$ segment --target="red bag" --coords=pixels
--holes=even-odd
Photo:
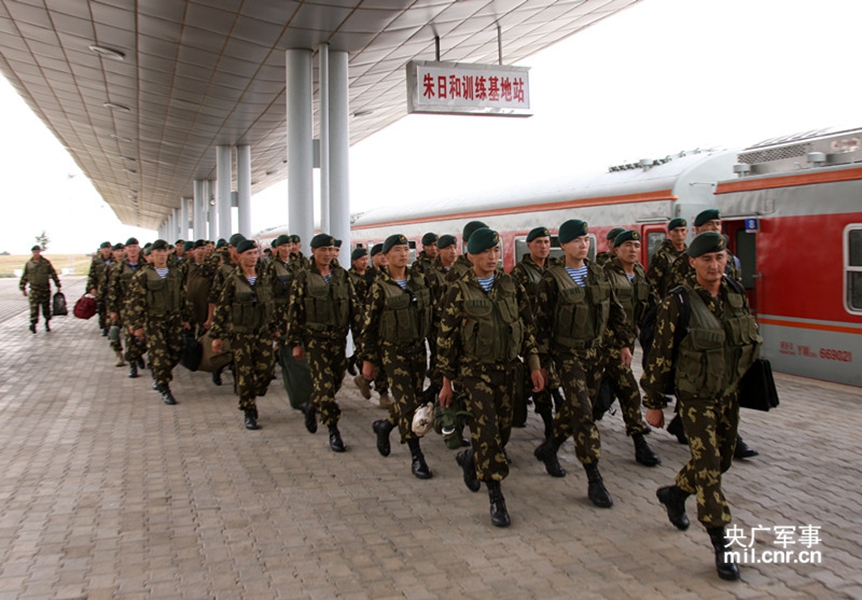
[[[97,302],[94,296],[85,293],[76,303],[73,312],[76,317],[83,319],[89,319],[95,315],[97,311]]]

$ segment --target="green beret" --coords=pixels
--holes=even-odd
[[[99,248],[101,249],[110,248],[112,247],[110,242],[108,241],[104,241],[106,242],[102,242]]]
[[[456,244],[457,241],[455,237],[451,235],[446,234],[439,237],[437,241],[437,245],[438,249],[443,249]]]
[[[671,220],[668,225],[668,231],[672,231],[674,229],[681,227],[687,227],[687,222],[685,218],[678,217]]]
[[[41,247],[38,245],[34,245],[31,249],[31,251],[41,251]]]
[[[354,261],[366,256],[368,253],[367,248],[361,247],[353,250],[351,254],[351,261]]]
[[[240,242],[246,239],[245,236],[240,233],[236,233],[229,237],[228,244],[237,248]]]
[[[193,249],[195,249],[206,246],[207,242],[203,239],[199,239],[194,242]]]
[[[463,229],[462,234],[462,239],[464,243],[468,242],[473,232],[481,228],[487,228],[487,225],[480,221],[471,221],[466,224]]]
[[[384,242],[381,250],[384,254],[388,253],[391,248],[397,245],[409,245],[407,239],[404,235],[400,234],[393,234],[387,238]]]
[[[147,242],[144,246],[145,249],[147,249],[151,247],[152,246],[152,242]]]
[[[550,231],[545,227],[536,227],[529,232],[526,239],[526,242],[531,242],[539,237],[550,237]]]
[[[625,242],[630,241],[640,241],[641,237],[639,233],[635,230],[628,230],[620,233],[614,240],[614,248],[618,247]]]
[[[311,241],[310,245],[312,249],[331,246],[335,246],[335,239],[327,233],[321,233],[314,236]]]
[[[606,238],[609,241],[614,241],[618,235],[627,230],[621,227],[614,227],[607,233]]]
[[[438,237],[434,232],[429,232],[424,234],[421,240],[421,244],[424,246],[429,246],[436,243],[438,241]]]
[[[566,220],[560,227],[558,235],[558,240],[561,245],[574,239],[588,234],[588,224],[584,221],[576,219]]]
[[[274,248],[290,243],[290,236],[282,234],[270,245]]]
[[[175,243],[176,246],[184,245],[185,244],[185,240],[181,239],[177,239]]]
[[[726,241],[723,235],[714,231],[707,231],[697,235],[692,242],[687,251],[689,256],[695,258],[707,253],[719,252],[726,250]]]
[[[169,243],[168,248],[169,250],[173,250],[175,249],[174,245],[170,244]]]
[[[697,215],[694,221],[694,226],[699,227],[709,221],[714,220],[721,220],[721,215],[719,209],[708,209],[703,211]]]
[[[185,241],[183,245],[184,252],[186,252],[192,250],[195,246],[195,242],[191,241]]]
[[[168,250],[168,243],[162,239],[158,239],[150,245],[149,248],[150,251],[157,250]]]
[[[135,238],[131,237],[125,242],[125,246],[135,245],[139,245],[139,241]]]
[[[149,256],[150,254],[151,247],[149,246],[145,246],[142,251],[142,252],[144,255],[145,256]]]
[[[383,244],[379,243],[373,245],[370,252],[370,256],[372,257],[376,255],[377,254],[382,252]]]
[[[294,234],[290,236],[290,242],[296,244],[302,243],[299,235],[295,234]]]
[[[335,239],[333,245],[337,248],[341,248],[343,242],[339,239]]]
[[[468,242],[468,253],[475,255],[485,251],[499,244],[499,233],[484,226],[473,231]]]
[[[216,250],[224,247],[227,246],[227,242],[224,238],[220,238],[217,242],[216,246]]]
[[[237,254],[241,254],[249,250],[256,249],[257,247],[254,240],[242,239],[236,247]]]
[[[112,248],[112,250],[116,251],[125,249],[124,248],[124,245],[121,243],[116,243]]]

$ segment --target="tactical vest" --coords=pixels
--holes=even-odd
[[[461,324],[461,335],[464,352],[467,358],[488,364],[506,363],[516,359],[520,353],[524,336],[524,327],[519,314],[516,283],[511,277],[498,271],[496,276],[500,278],[499,282],[495,282],[494,300],[480,288],[461,281],[455,282],[460,288],[464,298],[464,317]]]
[[[350,303],[348,279],[344,270],[339,268],[331,271],[332,276],[328,285],[318,272],[311,269],[307,271],[307,281],[306,296],[304,300],[306,316],[305,326],[312,331],[329,331],[348,328],[349,322],[349,313]]]
[[[121,298],[125,298],[128,290],[129,283],[134,275],[143,265],[142,263],[138,262],[138,268],[134,269],[128,262],[123,262],[119,276],[119,280],[121,293]]]
[[[525,272],[528,278],[528,281],[525,286],[527,292],[531,299],[532,300],[537,295],[538,285],[542,278],[542,273],[536,264],[532,260],[528,261],[523,259],[518,263],[521,265],[521,269]]]
[[[381,282],[381,286],[384,292],[384,307],[380,318],[378,334],[382,341],[395,345],[411,345],[422,341],[429,335],[431,328],[433,315],[430,290],[426,287],[424,277],[415,271],[408,280],[408,291],[403,290],[394,282]]]
[[[175,269],[170,269],[167,275],[163,280],[153,267],[146,269],[146,300],[149,314],[153,316],[159,316],[180,311],[182,307],[182,279]]]
[[[588,263],[587,286],[582,288],[576,284],[562,265],[553,265],[547,270],[553,276],[558,288],[558,297],[554,317],[552,340],[556,345],[569,349],[580,349],[591,348],[599,342],[604,332],[610,312],[611,284],[604,278],[602,269],[593,263]]]
[[[29,261],[27,268],[29,282],[31,287],[45,287],[49,285],[50,275],[50,270],[47,259],[42,258],[39,262]]]
[[[277,258],[272,260],[273,267],[275,271],[277,281],[275,286],[274,301],[277,304],[286,304],[289,300],[289,296],[293,281],[295,277],[295,273],[287,265]]]
[[[691,309],[688,332],[680,342],[675,367],[675,386],[678,391],[698,398],[720,398],[735,390],[740,380],[757,358],[763,341],[758,331],[756,320],[745,307],[745,297],[729,288],[721,321],[711,312],[699,294],[689,284],[683,284]]]
[[[634,327],[639,324],[646,308],[649,295],[649,285],[646,280],[643,268],[639,265],[635,265],[635,282],[630,282],[625,274],[615,269],[609,269],[605,272],[618,300],[624,309],[628,322]]]
[[[231,330],[235,333],[258,333],[270,323],[274,297],[270,287],[262,283],[259,276],[253,288],[241,272],[237,271],[232,275],[235,286],[235,292],[231,308]]]

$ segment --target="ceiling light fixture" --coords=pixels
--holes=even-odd
[[[115,134],[111,134],[111,138],[121,142],[131,142],[134,141],[130,138],[125,137]]]
[[[120,61],[123,61],[126,54],[121,51],[108,47],[95,44],[89,46],[89,49],[103,58],[108,58]]]
[[[123,172],[124,171],[128,173],[136,174],[138,172],[134,169],[130,168],[123,168]]]
[[[126,161],[136,162],[137,160],[136,158],[127,156],[120,156],[120,159]]]
[[[119,110],[127,112],[131,112],[131,108],[123,104],[112,102],[106,102],[102,104],[105,107],[114,110]]]

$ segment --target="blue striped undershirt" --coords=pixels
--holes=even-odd
[[[254,285],[257,279],[257,278],[256,274],[255,276],[251,276],[247,277],[247,280],[251,286],[255,286]]]
[[[630,274],[626,273],[626,276],[629,282],[629,283],[633,283],[635,278],[635,274]]]
[[[162,279],[166,278],[167,275],[169,271],[169,268],[165,267],[166,268],[155,268],[155,269],[157,273]]]
[[[493,273],[490,277],[484,278],[478,278],[478,282],[485,292],[489,292],[493,286],[494,278]]]
[[[565,267],[565,269],[570,276],[577,285],[581,287],[586,287],[586,280],[588,271],[588,267],[585,263],[582,267],[575,269],[576,268]]]
[[[331,271],[328,275],[322,276],[322,277],[327,285],[328,283],[329,285],[332,275]]]
[[[395,279],[395,281],[399,286],[402,290],[406,291],[407,289],[407,280],[406,278],[404,279]]]

